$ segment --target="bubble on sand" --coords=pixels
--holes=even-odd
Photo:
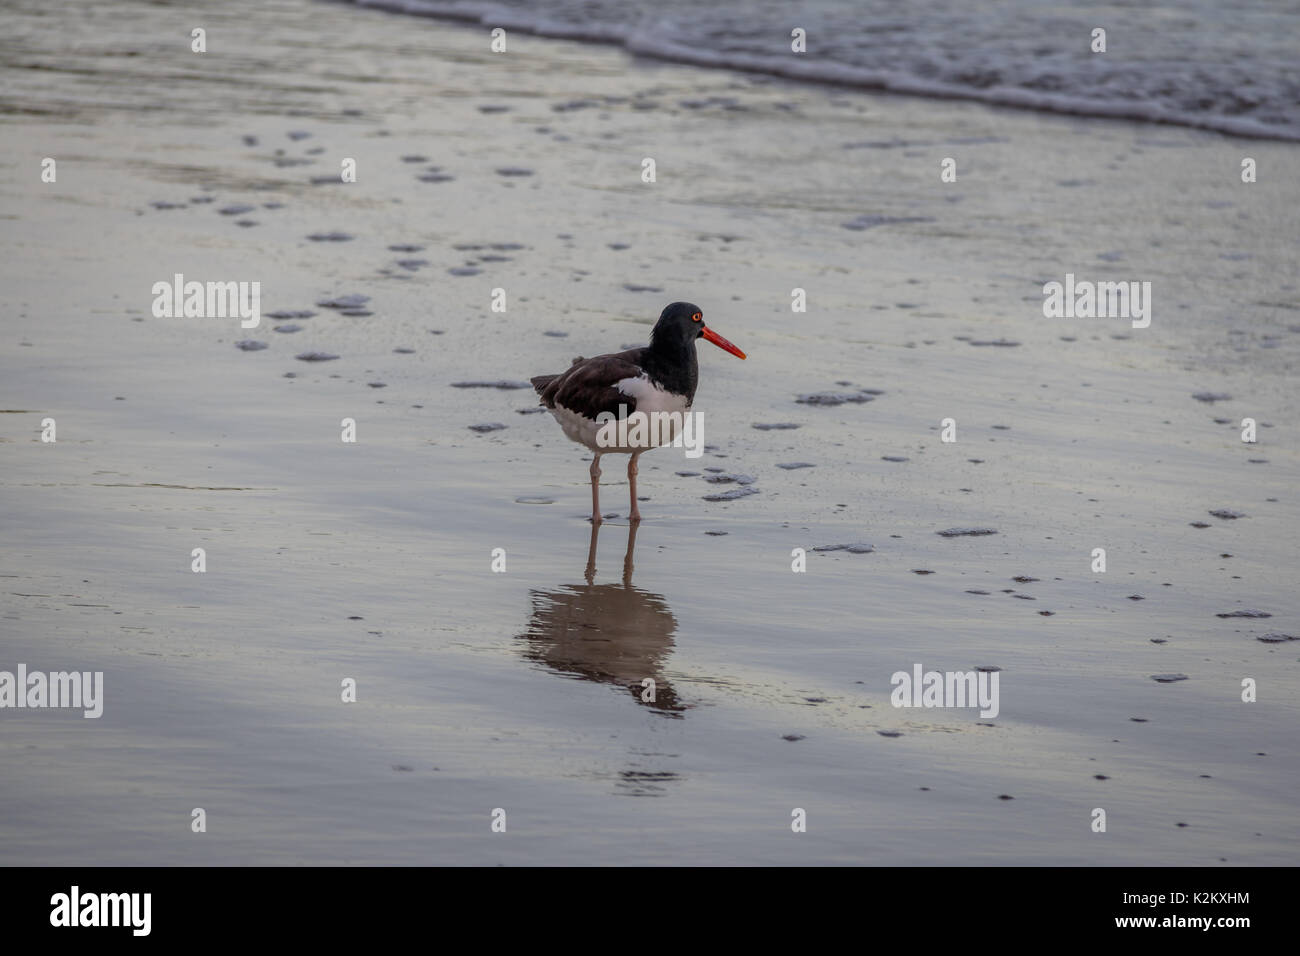
[[[862,214],[849,221],[840,224],[843,228],[854,231],[860,231],[884,225],[906,224],[930,222],[935,221],[929,217],[893,217],[882,215]]]
[[[357,309],[369,301],[371,297],[361,294],[348,294],[317,301],[316,306],[338,309]]]
[[[796,403],[825,407],[832,407],[848,403],[864,403],[872,401],[875,396],[865,393],[820,392],[822,393],[808,393],[800,395],[795,399]]]
[[[246,339],[235,342],[235,346],[243,351],[255,351],[267,349],[269,347],[267,343],[256,340]]]
[[[741,474],[716,473],[704,476],[704,480],[708,482],[717,484],[730,483],[735,483],[742,486],[752,484],[756,479],[752,476]]]
[[[748,486],[732,489],[726,492],[707,495],[703,496],[703,500],[710,501],[728,501],[759,493],[758,489]]]

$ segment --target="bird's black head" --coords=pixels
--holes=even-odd
[[[746,358],[745,353],[706,326],[703,320],[702,311],[698,306],[687,302],[673,302],[664,309],[652,332],[652,346],[672,348],[693,345],[696,339],[703,337],[742,359]]]

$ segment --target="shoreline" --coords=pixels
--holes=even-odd
[[[847,64],[816,66],[798,60],[781,65],[756,56],[739,53],[720,54],[608,30],[549,21],[543,23],[523,13],[488,4],[481,11],[424,2],[417,9],[400,0],[353,0],[360,8],[422,19],[519,31],[529,36],[620,48],[633,56],[673,64],[723,70],[848,91],[979,103],[994,107],[1092,119],[1120,120],[1217,133],[1226,137],[1288,143],[1300,142],[1300,131],[1288,131],[1255,120],[1174,112],[1154,104],[1094,102],[1066,95],[1038,92],[1007,86],[980,89],[869,70]]]

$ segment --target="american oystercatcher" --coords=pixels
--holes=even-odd
[[[743,360],[746,353],[704,325],[701,308],[688,302],[673,302],[664,309],[652,331],[650,346],[588,358],[577,357],[565,373],[532,377],[530,381],[569,439],[589,447],[594,456],[590,467],[593,525],[602,522],[598,500],[601,456],[608,453],[629,453],[630,522],[640,521],[636,484],[638,458],[645,450],[674,440],[684,415],[690,411],[698,382],[698,366],[694,342],[702,337]],[[629,418],[635,414],[669,424],[667,431],[658,427],[628,428]]]

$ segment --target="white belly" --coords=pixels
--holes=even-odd
[[[598,454],[638,452],[671,443],[681,433],[683,417],[690,412],[685,396],[672,394],[653,384],[646,375],[635,378],[626,378],[617,383],[617,389],[636,401],[636,412],[622,431],[617,431],[614,425],[605,425],[582,415],[557,403],[550,411],[570,440],[580,443]],[[638,417],[645,424],[639,430],[636,426]]]

